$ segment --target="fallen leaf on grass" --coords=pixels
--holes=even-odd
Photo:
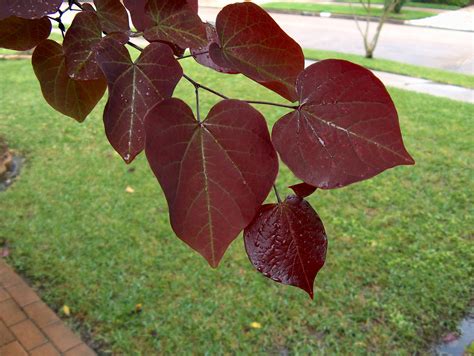
[[[64,315],[68,317],[71,315],[70,307],[66,305],[64,305],[61,310]]]
[[[261,329],[262,327],[262,325],[260,323],[256,322],[252,322],[251,324],[250,322],[250,327],[254,329]]]
[[[133,193],[136,191],[132,188],[133,187],[127,186],[125,190],[125,192],[129,193]]]

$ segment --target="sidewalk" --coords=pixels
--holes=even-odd
[[[42,302],[36,293],[6,264],[4,260],[0,257],[0,356],[22,356],[26,355],[37,356],[52,356],[56,355],[73,356],[93,356],[97,354],[91,349],[76,335],[70,330],[48,306]]]

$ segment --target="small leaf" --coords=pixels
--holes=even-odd
[[[135,193],[135,191],[132,187],[128,186],[127,186],[125,190],[125,192],[130,193]]]
[[[297,196],[289,196],[284,202],[277,204],[267,204],[262,206],[252,223],[245,229],[244,234],[245,247],[250,260],[257,270],[269,278],[277,282],[298,287],[304,290],[313,298],[313,285],[315,277],[324,264],[327,250],[327,239],[324,227],[319,217],[307,201]]]
[[[219,41],[215,27],[211,24],[207,23],[205,24],[206,28],[207,38],[208,42],[206,46],[199,47],[190,51],[194,57],[196,61],[202,65],[223,73],[234,74],[238,73],[238,72],[230,68],[223,67],[216,64],[212,59],[209,53],[210,46],[215,43],[215,44],[219,44]]]
[[[118,32],[126,32],[130,30],[128,18],[128,14],[125,8],[119,0],[93,0],[96,7],[98,16],[103,30],[107,33]]]
[[[64,0],[1,0],[0,5],[0,20],[7,18],[11,16],[15,16],[27,19],[37,19],[42,18],[47,15],[57,12],[61,5]]]
[[[64,315],[68,317],[71,315],[70,307],[68,305],[64,305],[61,310]]]
[[[134,312],[137,314],[141,313],[143,310],[143,305],[140,303],[136,304],[135,307]]]
[[[129,53],[126,48],[115,40],[111,38],[103,40],[98,48],[97,60],[108,81],[109,97],[104,113],[104,123],[107,136],[111,144],[128,164],[144,149],[145,136],[144,119],[149,110],[163,99],[171,97],[174,90],[182,75],[182,69],[168,46],[160,43],[153,43],[146,47],[137,60],[133,63]]]
[[[145,151],[148,161],[166,196],[169,207],[170,218],[173,229],[178,237],[202,255],[212,267],[216,267],[230,244],[250,222],[270,191],[278,170],[278,160],[270,140],[266,123],[262,115],[248,104],[237,100],[223,100],[212,108],[207,117],[201,124],[197,122],[190,107],[179,99],[168,99],[156,106],[148,115],[146,121],[147,138]]]
[[[103,79],[86,81],[78,81],[73,79],[68,76],[65,63],[65,56],[61,45],[51,40],[45,40],[36,48],[33,54],[32,61],[34,71],[40,83],[43,95],[48,103],[56,110],[81,122],[82,122],[93,109],[104,94],[106,87],[106,83]]]
[[[296,176],[308,184],[325,189],[337,188],[372,177],[389,168],[400,165],[412,165],[414,161],[404,147],[398,120],[397,112],[388,92],[378,78],[365,68],[343,60],[324,60],[310,66],[299,76],[297,86],[300,99],[300,107],[277,121],[273,128],[272,137],[273,142],[282,159]]]
[[[317,190],[317,188],[313,186],[303,182],[298,184],[290,186],[289,188],[292,189],[297,196],[304,198],[311,195],[312,194]]]
[[[252,322],[251,324],[250,322],[250,327],[254,329],[261,329],[262,327],[261,323],[256,322]]]
[[[145,31],[145,38],[149,41],[164,41],[172,43],[182,48],[197,48],[206,46],[207,42],[206,30],[204,25],[198,15],[190,6],[186,0],[149,0],[146,6],[146,14],[153,20],[153,27],[149,28]]]
[[[51,31],[51,23],[49,19],[45,17],[40,19],[25,19],[13,16],[2,20],[0,20],[0,47],[21,51],[28,50],[33,48],[48,37]]]
[[[105,78],[98,64],[96,58],[96,53],[95,49],[97,44],[102,40],[102,29],[96,13],[89,11],[83,11],[76,15],[69,29],[66,33],[63,46],[66,57],[66,63],[68,74],[71,78],[78,80],[91,80]]]
[[[295,87],[297,75],[304,69],[304,57],[301,47],[279,27],[269,14],[257,5],[248,2],[232,4],[225,7],[219,12],[216,22],[216,27],[221,46],[215,43],[210,46],[210,55],[213,61],[218,65],[225,68],[230,68],[271,89],[290,101],[295,101],[297,97]]]

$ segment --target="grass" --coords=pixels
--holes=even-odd
[[[348,60],[371,69],[394,73],[431,80],[437,82],[459,86],[474,89],[474,76],[466,74],[451,72],[438,69],[408,64],[385,59],[368,59],[363,56],[354,54],[350,54],[333,51],[306,49],[305,48],[304,53],[306,59],[320,60],[332,58]]]
[[[103,351],[118,354],[262,354],[286,352],[293,354],[423,354],[444,331],[453,330],[469,306],[474,286],[474,262],[472,198],[473,140],[472,105],[394,89],[390,91],[398,108],[407,146],[418,165],[390,170],[371,180],[339,190],[317,192],[310,200],[325,222],[330,241],[327,263],[317,279],[314,302],[298,289],[277,284],[258,274],[247,261],[241,236],[234,242],[217,270],[210,269],[205,261],[176,238],[170,227],[164,197],[142,154],[131,166],[126,166],[108,144],[103,132],[101,117],[104,101],[82,125],[51,110],[41,97],[39,87],[28,61],[2,61],[0,65],[1,87],[0,132],[7,137],[11,147],[25,156],[26,162],[21,177],[7,192],[0,194],[0,238],[10,241],[12,250],[9,262],[31,280],[47,303],[57,310],[65,304],[71,307],[72,317],[68,322],[88,334]],[[189,61],[181,61],[187,73],[233,97],[276,101],[283,100],[240,76],[223,76],[198,66]],[[280,191],[290,193],[285,187],[297,181],[282,165],[278,181]],[[271,124],[287,111],[281,108],[259,107]],[[189,84],[181,83],[175,94],[194,104],[193,91]],[[215,97],[202,93],[203,115],[215,102]],[[132,313],[137,303],[143,303],[143,313]],[[262,329],[249,328],[251,322],[261,322]],[[134,195],[125,192],[127,185],[135,189]]]
[[[349,15],[366,16],[367,12],[361,7],[352,7],[344,5],[319,4],[313,3],[302,3],[273,2],[262,4],[262,7],[268,10],[280,10],[300,12],[314,12],[312,13],[328,12],[336,14]],[[433,16],[433,13],[424,11],[403,9],[399,14],[393,13],[389,14],[389,19],[406,20],[418,19]],[[371,8],[371,16],[380,17],[384,10],[380,8]]]
[[[428,8],[432,9],[449,10],[455,10],[460,9],[460,7],[455,5],[440,4],[434,3],[425,3],[410,1],[408,1],[402,6],[407,7]],[[340,3],[351,3],[360,4],[360,0],[336,0],[333,2]],[[385,3],[385,0],[371,0],[371,4],[377,4],[381,5]]]

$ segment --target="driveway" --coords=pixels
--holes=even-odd
[[[380,37],[375,53],[375,57],[395,60],[401,62],[465,73],[474,74],[474,32],[467,32],[403,25],[385,24]],[[282,14],[271,14],[281,27],[303,47],[308,48],[331,50],[359,54],[364,54],[362,38],[353,20]],[[201,7],[199,11],[203,21],[215,21],[219,8]],[[376,23],[371,23],[373,29]]]

